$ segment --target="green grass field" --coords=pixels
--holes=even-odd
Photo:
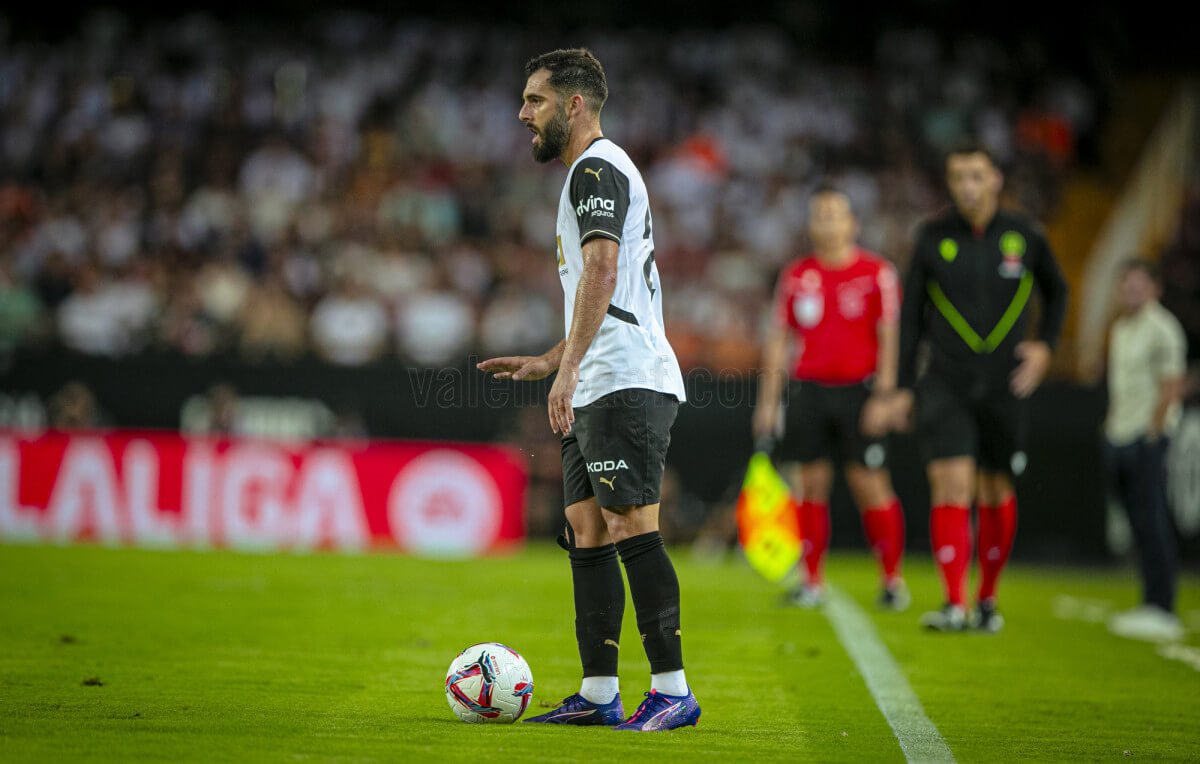
[[[823,614],[776,608],[774,590],[741,563],[704,564],[675,553],[683,590],[683,632],[688,675],[704,709],[699,727],[659,736],[586,729],[465,725],[451,715],[441,687],[447,665],[459,650],[475,641],[503,641],[525,654],[535,674],[534,712],[578,688],[568,566],[562,551],[535,545],[515,557],[468,562],[436,562],[389,556],[279,556],[73,548],[0,547],[0,761],[207,761],[592,760],[657,754],[676,759],[904,761],[898,743]],[[932,567],[922,559],[906,566],[915,607],[905,615],[872,613],[876,628],[959,761],[1200,760],[1200,670],[1160,655],[1152,645],[1121,640],[1086,618],[1136,603],[1131,572],[1013,567],[1000,589],[1009,627],[1000,635],[928,635],[916,629],[916,615],[941,599]],[[829,579],[869,609],[875,593],[873,564],[865,557],[843,556],[830,561]],[[626,707],[631,710],[648,686],[647,667],[628,607],[621,678]],[[1184,579],[1179,610],[1194,622],[1200,607],[1200,580]]]

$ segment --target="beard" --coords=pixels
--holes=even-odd
[[[540,141],[533,145],[533,157],[540,163],[547,163],[561,156],[570,139],[570,126],[565,113],[565,109],[561,107],[538,134]]]

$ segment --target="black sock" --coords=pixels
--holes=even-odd
[[[618,646],[625,603],[625,589],[614,544],[609,544],[602,547],[569,549],[572,572],[576,618],[576,636],[583,669],[583,676],[617,676]]]
[[[626,539],[615,544],[625,568],[635,609],[638,627],[653,674],[683,669],[680,624],[680,597],[678,580],[659,533],[655,531]]]

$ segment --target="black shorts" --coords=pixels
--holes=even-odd
[[[975,458],[978,469],[1020,477],[1027,465],[1025,438],[1027,425],[1025,402],[1014,395],[1006,384],[998,388],[958,383],[936,373],[928,373],[916,385],[916,425],[925,461],[965,456]]]
[[[601,507],[654,504],[658,502],[672,426],[678,413],[679,401],[673,396],[644,388],[632,388],[613,392],[574,410],[575,420],[571,433],[561,439],[565,505],[569,506],[595,496]]]
[[[861,413],[871,393],[866,383],[835,386],[828,386],[806,381],[793,381],[788,385],[784,434],[774,453],[775,461],[807,463],[824,460],[862,465],[873,468],[882,468],[886,462],[886,447],[883,439],[869,439],[861,430]]]

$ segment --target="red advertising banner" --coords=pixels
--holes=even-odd
[[[376,548],[439,556],[470,556],[499,550],[523,540],[526,467],[514,450],[486,445],[392,441],[338,441],[297,445],[250,439],[197,438],[157,432],[51,432],[32,436],[0,430],[0,540],[57,542],[88,541],[144,546],[354,550]]]

